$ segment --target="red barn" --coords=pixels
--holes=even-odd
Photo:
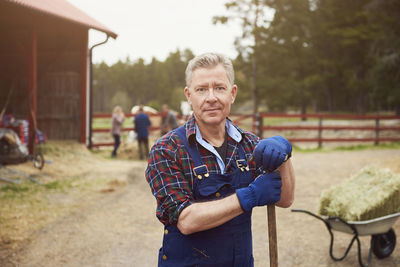
[[[90,60],[90,55],[88,47],[88,30],[93,29],[103,32],[109,37],[116,38],[116,34],[65,0],[0,0],[0,113],[4,108],[6,113],[12,113],[15,118],[24,119],[29,121],[30,150],[33,148],[32,142],[35,126],[46,134],[49,139],[68,139],[86,143],[89,135]]]

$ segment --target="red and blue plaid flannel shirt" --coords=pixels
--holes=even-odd
[[[164,224],[168,224],[176,225],[180,212],[194,201],[193,192],[193,188],[195,176],[192,170],[194,167],[193,162],[187,150],[184,146],[179,136],[173,132],[169,132],[158,140],[151,149],[148,164],[146,171],[146,178],[157,201],[157,207],[156,214],[159,220]],[[196,141],[196,125],[193,115],[184,126],[186,130],[186,133],[189,143],[195,142],[198,149],[204,162],[207,166],[210,173],[220,174],[221,172],[214,154],[203,147]],[[250,132],[244,131],[237,126],[233,124],[236,129],[242,134],[241,144],[245,152],[246,160],[249,160],[255,147],[259,143],[259,138]],[[231,166],[235,163],[238,156],[238,143],[228,135],[225,173],[230,173],[232,170]],[[249,163],[250,170],[256,175],[260,170],[255,170],[254,160]]]

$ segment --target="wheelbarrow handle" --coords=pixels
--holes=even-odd
[[[322,221],[326,224],[327,224],[327,221],[323,218],[309,211],[301,209],[291,209],[292,212],[300,212],[305,213],[314,217]]]

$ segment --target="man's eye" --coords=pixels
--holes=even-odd
[[[223,90],[225,90],[225,87],[217,87],[216,89],[220,91]]]
[[[207,89],[201,87],[199,88],[198,88],[195,90],[199,92],[203,92]]]

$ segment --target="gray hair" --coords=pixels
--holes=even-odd
[[[193,73],[196,69],[201,68],[211,68],[216,66],[220,64],[225,68],[228,79],[231,85],[235,84],[234,83],[234,71],[232,63],[230,59],[223,54],[213,53],[207,53],[197,56],[189,61],[185,72],[186,78],[186,87],[190,85]]]

